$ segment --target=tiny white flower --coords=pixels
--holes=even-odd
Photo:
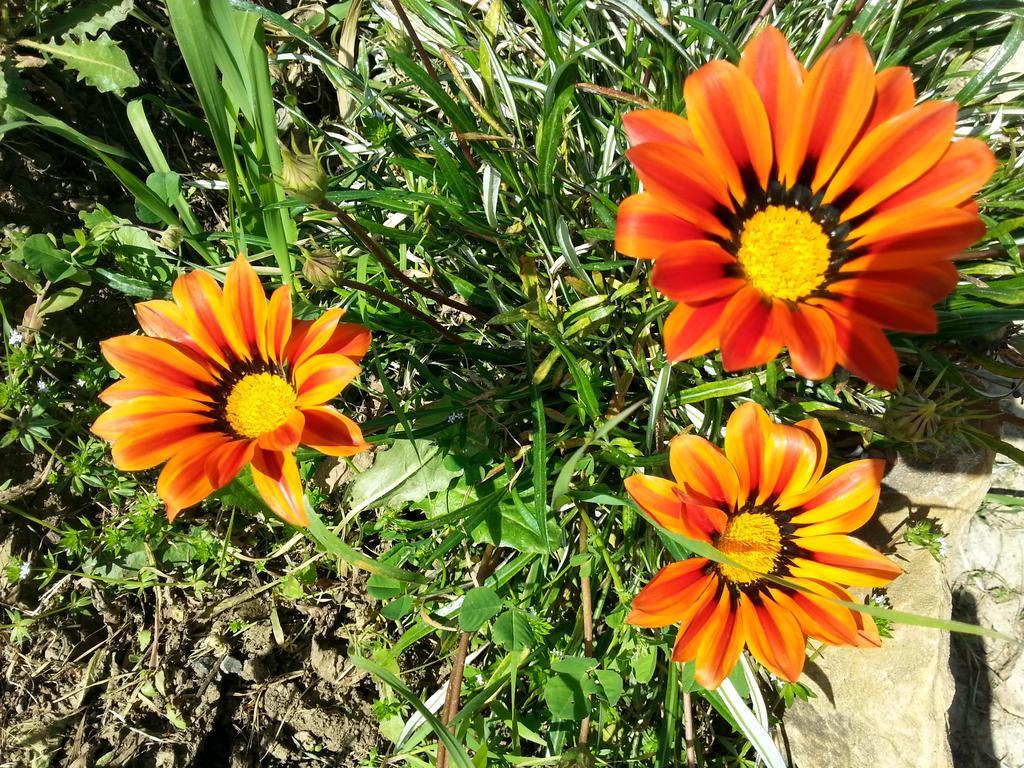
[[[80,377],[76,379],[76,383],[78,386],[83,388],[87,386],[87,382],[82,378],[80,378]]]
[[[49,387],[45,380],[37,380],[37,389],[41,392],[46,391]]]
[[[13,329],[10,333],[8,339],[9,345],[13,347],[19,346],[22,342],[24,338],[23,334],[18,331],[17,329]]]
[[[463,419],[465,414],[461,412],[452,412],[447,418],[448,423],[454,423]]]
[[[19,581],[24,581],[29,575],[31,571],[30,563],[27,561],[21,563],[18,577]]]
[[[483,686],[485,681],[483,675],[478,673],[475,678],[475,682],[480,686]]]
[[[948,552],[948,546],[945,537],[941,537],[939,540],[939,556],[943,558],[947,556]]]

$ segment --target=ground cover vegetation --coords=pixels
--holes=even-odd
[[[884,586],[900,571],[882,552],[857,550],[862,564],[808,572],[806,535],[844,536],[871,517],[886,464],[902,453],[923,460],[956,443],[1024,457],[999,437],[999,399],[1013,392],[1024,368],[1015,322],[1022,320],[1020,160],[1023,11],[1017,2],[538,2],[250,2],[246,0],[15,1],[0,8],[0,351],[0,766],[235,766],[786,765],[770,734],[796,699],[808,696],[799,669],[829,644],[878,645],[908,622],[971,631],[948,621],[889,612]],[[769,23],[807,69],[861,36],[877,71],[903,66],[917,102],[954,101],[956,142],[967,155],[996,159],[947,205],[957,207],[941,267],[921,241],[907,270],[923,275],[898,323],[870,280],[850,295],[885,330],[862,333],[843,302],[793,311],[841,339],[802,347],[768,315],[756,319],[766,332],[737,347],[735,330],[687,325],[709,302],[738,292],[736,273],[710,275],[728,286],[693,292],[708,275],[692,258],[632,252],[658,239],[642,220],[623,237],[624,214],[661,215],[632,195],[659,192],[640,148],[669,123],[636,116],[654,108],[700,120],[686,78],[714,59],[734,62]],[[747,252],[735,254],[748,280],[789,307],[804,303],[821,253],[806,251],[804,283],[780,283]],[[749,155],[766,202],[796,204],[768,182],[814,186],[790,152]],[[848,244],[849,227],[815,208],[797,223]],[[918,520],[911,541],[942,558],[941,532]],[[755,187],[739,166],[722,185],[737,203]],[[827,471],[856,477],[850,489],[819,490]],[[787,457],[768,474],[758,434]],[[822,617],[815,633],[777,606]],[[842,525],[813,509],[842,502]],[[803,577],[835,584],[789,591]],[[757,221],[771,230],[788,220],[774,213]],[[914,137],[892,137],[891,159]],[[180,383],[183,368],[210,388]],[[828,199],[858,205],[845,188]],[[861,209],[884,218],[883,199]],[[788,528],[775,515],[801,509]],[[216,472],[197,461],[216,451]]]

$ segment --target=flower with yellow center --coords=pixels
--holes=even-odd
[[[615,248],[628,256],[654,260],[652,285],[677,305],[664,323],[663,338],[670,361],[690,359],[720,348],[724,367],[731,371],[765,364],[787,346],[793,371],[812,380],[827,377],[838,363],[868,381],[893,390],[898,380],[898,359],[883,330],[932,333],[937,323],[933,305],[951,292],[959,277],[952,260],[986,231],[972,198],[992,174],[996,160],[983,142],[970,138],[953,141],[957,105],[936,100],[917,104],[910,71],[900,66],[877,72],[863,39],[856,34],[825,51],[808,71],[800,64],[779,31],[769,26],[749,41],[737,65],[718,59],[689,75],[684,86],[687,118],[655,109],[630,112],[622,120],[632,148],[627,152],[644,190],[620,203]]]
[[[697,557],[667,565],[636,595],[627,622],[642,627],[679,626],[672,659],[696,662],[696,679],[706,688],[715,688],[734,666],[744,646],[776,676],[796,682],[803,668],[807,637],[834,645],[876,646],[881,642],[872,618],[839,605],[836,600],[854,601],[845,587],[880,587],[894,579],[901,570],[878,552],[849,534],[871,519],[878,501],[884,464],[879,460],[854,461],[825,474],[827,451],[824,435],[816,419],[787,426],[775,424],[760,406],[748,402],[735,410],[727,423],[724,452],[698,435],[679,435],[670,444],[670,463],[674,480],[635,474],[626,480],[627,491],[653,523],[668,531],[714,546],[729,563]],[[785,586],[767,577],[785,579]]]
[[[257,275],[242,256],[228,268],[223,289],[207,272],[195,271],[176,280],[171,301],[148,301],[136,305],[137,316],[145,336],[119,336],[100,344],[108,362],[124,376],[99,396],[111,407],[93,424],[94,433],[112,442],[114,465],[126,471],[144,470],[166,462],[157,481],[157,492],[164,501],[170,519],[232,480],[244,466],[250,465],[255,486],[273,513],[298,527],[308,525],[294,450],[301,443],[332,456],[350,456],[368,447],[357,424],[328,404],[360,370],[356,363],[367,351],[371,335],[363,326],[340,322],[343,310],[331,309],[314,321],[293,320],[288,287],[278,288],[268,301]]]

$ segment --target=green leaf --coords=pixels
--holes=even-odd
[[[475,632],[487,621],[491,618],[500,610],[502,602],[495,591],[488,587],[479,587],[471,590],[464,596],[459,615],[460,628],[466,632]]]
[[[529,620],[529,615],[520,608],[511,608],[500,616],[494,623],[492,634],[494,641],[509,651],[518,651],[530,648],[534,645],[536,638]]]
[[[174,206],[180,195],[180,176],[172,171],[155,171],[146,178],[146,186],[153,191],[166,206]],[[136,200],[136,210],[141,220],[147,223],[160,223],[162,219],[161,215],[148,209],[141,201]]]
[[[575,656],[568,656],[554,661],[551,665],[552,670],[569,676],[578,680],[584,679],[589,671],[597,667],[599,662],[595,658]]]
[[[622,694],[624,689],[622,677],[616,671],[609,669],[599,669],[594,673],[598,683],[603,697],[610,706],[615,706]]]
[[[83,80],[104,93],[109,92],[123,93],[125,89],[139,85],[139,80],[125,53],[105,32],[94,40],[85,39],[78,41],[70,39],[60,43],[51,42],[47,44],[26,40],[18,41],[23,45],[49,54],[63,62],[66,68],[78,72],[79,80]]]
[[[355,478],[348,488],[349,510],[354,513],[373,507],[396,507],[408,502],[419,502],[432,494],[446,489],[454,478],[462,475],[463,470],[451,467],[437,444],[426,440],[397,440],[388,450],[379,452],[373,466]]]
[[[110,29],[127,18],[134,7],[134,0],[98,0],[60,14],[53,22],[45,25],[38,37],[58,37],[65,34],[91,37]]]
[[[39,315],[53,314],[68,308],[77,302],[82,297],[82,288],[77,286],[67,286],[47,296],[40,305],[38,312]]]
[[[641,648],[633,658],[631,664],[633,673],[633,677],[636,682],[642,685],[647,683],[652,679],[656,665],[658,652],[656,647],[651,646]]]
[[[42,234],[34,234],[25,240],[19,249],[20,257],[29,268],[42,272],[49,281],[56,282],[75,269],[70,263],[70,254],[62,249],[57,248],[49,236]]]
[[[546,682],[543,691],[544,698],[553,720],[560,721],[570,721],[579,720],[586,716],[588,708],[585,696],[579,681],[569,676],[557,673]]]

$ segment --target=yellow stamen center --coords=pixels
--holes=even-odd
[[[232,388],[228,396],[225,410],[228,423],[238,435],[248,438],[256,438],[277,428],[285,422],[295,406],[296,395],[291,385],[282,377],[269,373],[259,373],[244,376]]]
[[[759,512],[746,512],[730,518],[723,534],[715,545],[720,552],[743,566],[759,573],[770,573],[774,567],[781,551],[782,540],[779,527],[771,515]],[[731,582],[741,584],[748,583],[759,578],[756,573],[731,566],[719,565],[720,573]]]
[[[794,301],[809,295],[821,285],[830,259],[829,237],[807,212],[786,206],[768,206],[765,210],[757,212],[747,221],[741,234],[737,258],[749,283],[769,297]]]

